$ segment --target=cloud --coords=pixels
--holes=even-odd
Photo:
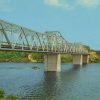
[[[11,12],[12,10],[11,4],[11,0],[0,0],[0,12]]]
[[[77,2],[80,6],[92,8],[97,7],[100,5],[100,0],[77,0]]]
[[[53,6],[59,6],[60,4],[59,0],[44,0],[45,4]]]
[[[44,0],[44,3],[47,5],[56,7],[65,9],[66,10],[71,10],[73,7],[66,1],[68,0]]]
[[[52,6],[57,8],[61,8],[67,10],[72,10],[79,7],[90,8],[95,8],[100,6],[100,0],[44,0],[44,3],[49,6]]]

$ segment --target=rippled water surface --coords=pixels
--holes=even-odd
[[[100,64],[89,64],[82,67],[76,68],[73,67],[72,64],[62,64],[62,71],[58,73],[54,72],[44,72],[44,64],[36,63],[38,64],[28,63],[0,63],[0,88],[3,88],[5,91],[7,96],[8,95],[13,94],[18,96],[19,98],[19,100],[100,100]]]

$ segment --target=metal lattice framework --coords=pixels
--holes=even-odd
[[[38,52],[42,52],[46,53],[44,52],[57,53],[72,53],[70,54],[75,53],[88,53],[87,49],[82,45],[80,44],[74,43],[70,43],[64,39],[60,33],[60,32],[55,31],[51,32],[40,33],[40,32],[33,31],[29,29],[13,24],[7,22],[2,20],[0,20],[0,50],[4,50],[19,51],[27,51]]]

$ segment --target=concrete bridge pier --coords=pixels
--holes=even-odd
[[[83,62],[82,63],[83,59],[83,55],[81,54],[73,54],[73,65],[76,66],[82,66]]]
[[[87,54],[83,54],[83,64],[88,64],[89,62],[89,55]]]
[[[85,64],[88,64],[89,62],[89,55],[87,54],[73,54],[73,65],[77,65],[75,66],[79,65],[78,66]]]
[[[46,71],[55,71],[60,72],[61,70],[61,59],[60,54],[45,54],[44,56],[45,70]]]

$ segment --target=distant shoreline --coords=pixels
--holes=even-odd
[[[35,62],[28,61],[24,60],[26,61],[6,61],[2,60],[4,61],[0,61],[0,63],[45,63],[43,62],[39,62],[33,61]],[[89,64],[98,63],[100,63],[100,62],[89,62]],[[72,62],[60,62],[64,64],[65,63],[74,63]]]
[[[14,63],[44,63],[42,62],[35,62],[37,61],[32,62],[27,60],[17,61],[10,61],[4,60],[0,60],[0,63],[8,63],[6,62],[11,63],[9,62]]]

